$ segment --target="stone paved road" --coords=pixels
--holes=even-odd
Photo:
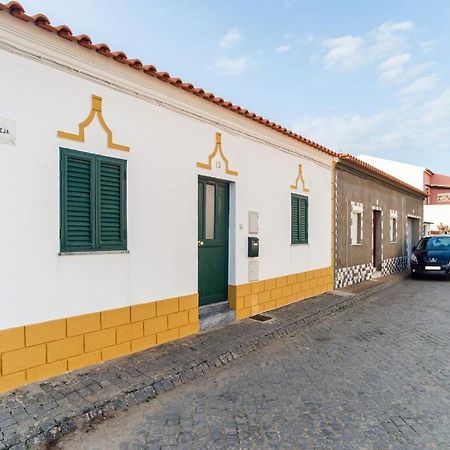
[[[408,280],[316,324],[305,328],[221,369],[107,421],[88,433],[78,432],[59,444],[58,448],[75,449],[130,449],[155,448],[200,449],[205,448],[294,449],[401,449],[450,448],[450,282],[442,280]]]

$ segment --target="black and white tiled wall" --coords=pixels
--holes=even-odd
[[[402,272],[408,269],[408,259],[405,255],[401,257],[399,257],[383,260],[382,263],[382,276]]]
[[[336,270],[335,283],[335,288],[337,289],[372,279],[375,271],[373,264],[369,263],[370,264],[364,264],[343,268],[339,268]],[[405,271],[408,267],[408,258],[405,256],[382,260],[382,268],[381,275],[384,276]]]
[[[374,270],[373,263],[365,264],[342,268],[338,268],[336,272],[335,281],[335,287],[336,289],[362,282],[367,280],[372,279]]]

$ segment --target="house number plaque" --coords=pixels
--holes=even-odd
[[[16,141],[16,130],[15,121],[9,119],[1,118],[0,116],[0,144],[15,145]]]

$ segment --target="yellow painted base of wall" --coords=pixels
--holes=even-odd
[[[24,326],[0,331],[0,392],[4,392],[20,386],[146,349],[156,345],[175,340],[199,332],[199,323],[198,294],[185,296],[41,323]],[[229,303],[231,308],[236,310],[236,319],[241,319],[323,293],[333,289],[333,269],[329,267],[312,271],[289,275],[236,286],[230,285],[228,291]]]
[[[239,320],[263,312],[278,308],[294,302],[318,295],[333,289],[334,280],[333,267],[326,268],[259,281],[240,285],[230,285],[228,289],[229,307],[236,310],[236,318]]]
[[[146,349],[173,340],[197,333],[199,328],[198,294],[185,296],[79,316],[9,329],[0,331],[0,392],[5,392],[19,386],[65,373],[70,371]]]

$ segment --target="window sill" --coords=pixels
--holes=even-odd
[[[309,245],[309,242],[304,242],[306,243],[291,243],[290,245],[291,247],[300,246]]]
[[[101,250],[99,251],[77,251],[59,252],[58,255],[61,256],[84,255],[95,255],[116,254],[127,254],[131,252],[128,250]]]
[[[362,243],[353,243],[350,245],[355,246],[361,246],[364,244]]]

